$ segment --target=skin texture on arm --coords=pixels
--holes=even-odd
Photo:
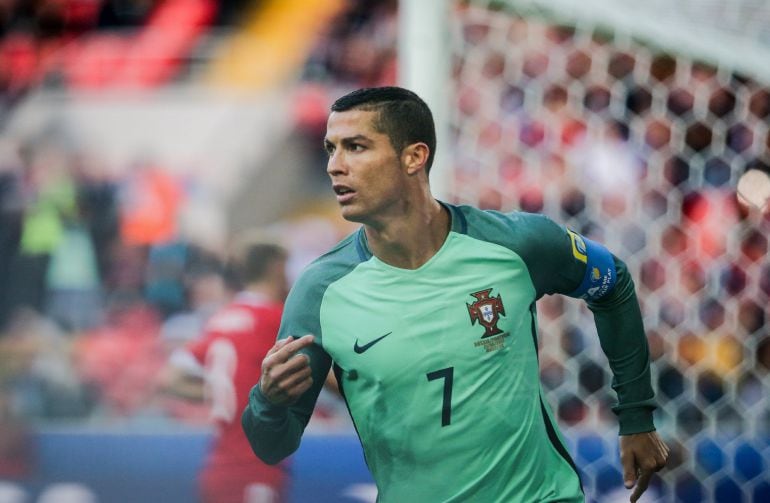
[[[204,397],[204,380],[199,376],[194,376],[183,370],[171,364],[167,364],[161,371],[158,380],[158,389],[162,392],[176,397],[194,401],[203,401]]]

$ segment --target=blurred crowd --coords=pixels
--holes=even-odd
[[[59,132],[48,131],[39,136],[19,139],[4,135],[0,140],[0,477],[24,476],[34,456],[26,436],[32,425],[178,420],[201,425],[209,420],[205,407],[157,393],[158,375],[174,349],[200,336],[207,319],[232,297],[226,277],[227,245],[202,239],[186,212],[200,190],[199,181],[138,152],[132,166],[110,166],[98,152],[85,152]],[[85,44],[98,39],[101,48],[117,51],[111,30],[121,28],[121,34],[148,31],[161,10],[184,4],[210,4],[206,24],[237,24],[243,11],[258,6],[258,2],[216,2],[196,1],[24,0],[0,3],[0,94],[6,112],[28,91],[41,86],[102,86],[103,67],[90,81],[75,71],[90,56]],[[309,59],[305,73],[317,82],[373,83],[382,61],[374,50],[369,61],[339,56],[336,51],[359,52],[377,26],[364,2],[351,2],[329,29]],[[291,279],[311,260],[327,250],[349,230],[320,214],[277,223],[268,231],[281,237],[290,252],[288,273]],[[315,423],[335,427],[344,412],[335,398],[322,396]],[[394,21],[395,2],[375,2],[372,9]],[[77,47],[80,52],[69,68],[61,57]],[[390,69],[394,67],[393,26],[388,34]],[[295,117],[298,131],[306,131],[303,116]]]
[[[330,105],[338,97],[357,88],[390,85],[395,85],[397,81],[396,45],[397,41],[397,0],[376,0],[372,1],[351,1],[329,24],[327,28],[318,38],[301,72],[300,83],[293,100],[293,118],[299,132],[305,134],[313,141],[319,141],[325,133],[326,119]]]
[[[179,226],[195,183],[149,160],[113,175],[95,159],[52,142],[32,146],[5,144],[0,164],[0,414],[0,475],[13,476],[25,471],[32,446],[23,434],[35,425],[66,424],[163,423],[176,420],[200,427],[209,423],[208,407],[168,396],[158,390],[160,373],[174,350],[202,336],[207,319],[234,296],[227,266],[230,245],[191,239]],[[288,273],[292,278],[314,257],[326,251],[347,231],[315,216],[283,222],[257,232],[278,236],[291,251]],[[331,428],[343,421],[337,400],[322,399],[317,422]]]
[[[0,113],[7,111],[29,91],[40,87],[85,89],[120,88],[154,88],[171,81],[183,70],[191,52],[200,44],[206,33],[216,28],[237,26],[251,12],[259,8],[261,0],[7,0],[0,3]]]

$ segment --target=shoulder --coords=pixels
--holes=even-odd
[[[341,241],[329,251],[309,264],[301,274],[292,287],[288,303],[293,298],[300,297],[304,298],[321,296],[328,286],[348,274],[358,265],[367,260],[359,242],[359,231],[356,231]]]
[[[501,224],[509,227],[514,226],[533,226],[541,225],[548,222],[553,223],[551,219],[542,214],[519,211],[504,212],[493,210],[483,210],[473,206],[465,205],[460,205],[455,208],[464,215],[470,224],[483,225],[492,225]]]
[[[320,313],[322,301],[329,286],[354,270],[356,266],[368,260],[361,247],[359,230],[346,238],[328,252],[311,263],[302,273],[292,287],[287,298],[279,335],[279,339],[291,335],[313,333],[318,339],[319,343],[322,336],[320,324]]]
[[[473,238],[501,245],[520,253],[525,252],[558,243],[563,243],[567,233],[566,229],[544,215],[518,211],[506,212],[483,210],[470,206],[456,206],[455,208],[466,221],[467,235]]]

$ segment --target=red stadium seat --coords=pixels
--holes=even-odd
[[[214,18],[216,4],[211,0],[168,0],[160,3],[142,28],[136,33],[129,34],[113,33],[98,34],[72,43],[65,51],[64,72],[67,82],[75,88],[95,89],[102,88],[145,88],[157,86],[171,79],[199,37]]]

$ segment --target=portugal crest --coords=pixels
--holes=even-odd
[[[485,328],[485,332],[482,338],[488,337],[503,333],[497,326],[500,315],[506,316],[502,300],[500,294],[496,297],[490,297],[491,289],[483,290],[470,294],[478,300],[471,304],[466,304],[470,315],[472,326],[477,322]]]

